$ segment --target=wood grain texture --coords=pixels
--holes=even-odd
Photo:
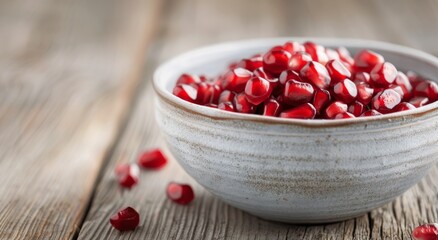
[[[138,84],[144,55],[145,41],[153,31],[153,25],[147,24],[154,19],[154,12],[158,7],[156,2],[135,0],[127,2],[108,0],[87,1],[49,0],[21,0],[17,1],[0,1],[0,183],[0,239],[72,239],[78,232],[92,195],[96,180],[128,110]]]
[[[437,2],[432,0],[418,2],[413,0],[371,1],[303,1],[232,1],[176,0],[166,1],[160,21],[150,21],[148,13],[153,12],[150,5],[134,1],[74,1],[34,1],[2,1],[0,9],[0,22],[4,38],[0,50],[0,63],[7,71],[0,71],[2,87],[0,110],[1,145],[0,178],[8,187],[0,189],[0,201],[4,207],[0,210],[0,230],[5,239],[41,237],[70,238],[82,215],[102,158],[107,151],[126,106],[133,84],[129,84],[134,60],[144,21],[160,26],[159,34],[149,48],[144,81],[129,121],[114,149],[97,187],[90,210],[79,234],[80,239],[409,239],[412,228],[421,223],[438,221],[438,169],[434,167],[427,178],[395,201],[362,217],[335,224],[298,226],[264,221],[225,204],[204,190],[189,177],[173,159],[164,170],[143,172],[139,186],[130,191],[120,191],[113,177],[113,168],[117,163],[134,161],[142,150],[157,146],[165,147],[154,119],[151,80],[152,72],[158,63],[179,53],[201,45],[244,38],[279,36],[308,36],[351,37],[381,40],[413,46],[437,54],[436,44]],[[135,207],[141,213],[141,226],[134,232],[119,233],[108,224],[109,216],[127,205]],[[182,207],[166,200],[164,189],[169,181],[181,181],[193,184],[197,197],[191,205]],[[7,172],[30,176],[24,179],[13,176]],[[66,181],[70,182],[68,190],[64,189]],[[47,197],[46,190],[54,193]]]

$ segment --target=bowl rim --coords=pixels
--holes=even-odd
[[[376,48],[393,52],[421,59],[438,68],[438,58],[423,51],[408,47],[391,43],[379,41],[348,38],[288,37],[278,37],[276,38],[260,38],[231,41],[203,46],[180,54],[162,63],[155,71],[153,75],[153,87],[156,93],[161,99],[174,106],[194,114],[209,118],[213,120],[239,120],[272,124],[280,124],[295,125],[307,127],[336,127],[346,125],[369,123],[377,121],[392,121],[400,118],[413,117],[420,117],[424,115],[438,110],[438,100],[432,103],[422,107],[410,110],[375,116],[351,118],[347,119],[299,119],[272,117],[253,114],[247,114],[225,111],[218,109],[191,103],[174,96],[171,92],[161,87],[159,83],[165,73],[172,70],[174,65],[188,58],[196,60],[196,56],[201,55],[211,51],[230,50],[236,49],[240,46],[255,47],[269,43],[276,44],[280,42],[293,41],[303,42],[308,41],[312,41],[322,45],[336,45],[348,47],[365,48]]]

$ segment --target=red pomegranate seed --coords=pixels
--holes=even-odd
[[[317,89],[314,96],[313,100],[313,104],[318,114],[320,114],[321,110],[326,107],[329,103],[331,99],[331,95],[330,95],[329,91],[322,89]]]
[[[178,79],[176,83],[176,85],[186,84],[190,85],[191,84],[196,84],[201,83],[201,79],[197,76],[188,74],[182,74]]]
[[[354,65],[354,61],[350,53],[347,49],[343,47],[339,47],[337,50],[337,52],[339,56],[340,60],[341,60],[346,63],[350,65]]]
[[[339,113],[342,113],[347,112],[348,108],[347,104],[344,103],[339,101],[334,101],[336,102],[333,102],[327,107],[325,111],[325,116],[326,114],[327,118],[332,119],[336,117]]]
[[[414,96],[427,97],[432,102],[438,100],[438,85],[434,82],[427,80],[425,81],[423,81],[416,86],[414,90]]]
[[[311,101],[313,97],[314,93],[314,89],[312,85],[308,83],[301,82],[294,80],[290,80],[288,81],[287,81],[284,88],[283,99],[284,102],[291,105],[297,105]]]
[[[167,193],[168,198],[177,203],[182,205],[186,205],[190,203],[194,198],[194,194],[193,190],[191,186],[187,184],[183,184],[172,182],[168,184],[166,193]]]
[[[410,83],[408,78],[404,73],[400,72],[398,72],[395,80],[394,83],[395,84],[401,87],[403,91],[403,100],[407,100],[411,98],[412,94],[412,88],[413,90],[411,83]]]
[[[316,44],[312,42],[305,42],[303,45],[305,49],[306,52],[309,53],[312,58],[312,60],[318,62],[322,64],[326,64],[328,60],[328,57],[323,46]]]
[[[340,56],[339,56],[338,52],[332,49],[326,48],[326,51],[325,51],[328,58],[328,60],[340,60]]]
[[[384,87],[388,86],[395,81],[395,80],[397,76],[397,70],[394,66],[394,65],[388,62],[383,62],[385,63],[380,63],[375,66],[370,73],[370,76],[372,81],[375,85]]]
[[[235,112],[234,106],[233,106],[232,102],[223,102],[219,103],[219,104],[217,108],[223,110],[233,112]]]
[[[393,84],[389,86],[388,89],[392,89],[398,93],[403,100],[404,96],[404,92],[402,87],[397,85],[396,85]]]
[[[278,75],[283,71],[287,70],[289,67],[291,57],[291,53],[279,47],[275,48],[274,46],[274,48],[267,52],[263,57],[263,66],[264,70],[271,73],[275,75]]]
[[[121,210],[115,214],[111,216],[110,221],[111,225],[116,229],[120,231],[126,231],[133,230],[139,225],[140,219],[139,213],[134,209],[132,207],[128,207],[126,208]]]
[[[284,71],[280,74],[279,79],[280,84],[285,85],[287,81],[291,80],[302,81],[302,80],[298,73],[292,70],[288,70]]]
[[[258,105],[267,99],[268,99],[272,91],[272,89],[271,85],[269,81],[263,78],[257,77],[252,77],[247,83],[245,89],[245,95],[248,101],[254,105]]]
[[[235,93],[231,91],[227,90],[224,90],[220,95],[218,101],[219,104],[223,102],[229,102],[233,101],[234,97],[235,97]]]
[[[357,100],[363,104],[368,105],[366,104],[370,103],[374,93],[374,89],[369,87],[366,83],[362,83],[360,84],[356,84],[357,92]]]
[[[342,101],[346,103],[350,103],[350,102],[354,101],[357,96],[358,92],[355,84],[349,79],[345,79],[341,81],[334,85],[333,90],[334,94],[337,99]]]
[[[197,89],[191,85],[183,84],[182,84],[174,87],[173,92],[174,95],[186,101],[193,103],[196,101],[197,95]]]
[[[365,107],[361,102],[355,101],[348,107],[348,112],[352,113],[355,117],[357,117],[361,116],[364,111],[365,111]]]
[[[410,103],[406,102],[404,102],[400,103],[400,104],[396,106],[395,111],[399,112],[400,111],[404,111],[409,110],[417,108],[416,107]]]
[[[420,83],[426,79],[424,79],[422,78],[415,73],[411,71],[408,71],[406,75],[407,75],[408,79],[414,89],[419,83]]]
[[[131,164],[118,164],[115,169],[115,175],[118,181],[120,186],[130,189],[131,188],[138,183],[139,177],[139,169],[137,165]]]
[[[225,74],[225,75],[222,82],[222,89],[238,92],[242,92],[244,89],[247,81],[252,78],[253,75],[252,72],[242,68],[238,68],[231,70]]]
[[[397,92],[392,89],[387,89],[378,93],[372,100],[372,107],[377,110],[380,111],[386,111],[391,110],[401,102],[401,97]]]
[[[381,113],[373,109],[371,110],[366,111],[361,115],[360,115],[361,117],[376,116],[382,115]]]
[[[415,97],[411,99],[410,99],[409,103],[410,103],[417,108],[420,107],[421,107],[428,104],[429,103],[429,99],[426,97]]]
[[[308,53],[304,52],[295,52],[291,57],[290,65],[290,69],[299,72],[308,62],[312,61],[312,58]]]
[[[355,54],[354,59],[355,66],[358,71],[361,71],[370,72],[376,65],[384,62],[384,57],[379,54],[370,50],[362,50]]]
[[[289,53],[294,54],[296,52],[305,51],[305,49],[300,43],[292,41],[287,41],[283,46],[284,50],[288,51]]]
[[[260,68],[255,69],[253,73],[256,76],[264,78],[268,80],[273,79],[277,79],[270,74],[265,71],[264,70],[261,66]]]
[[[280,112],[282,107],[278,101],[274,99],[269,99],[265,101],[263,108],[263,115],[266,116],[278,116]]]
[[[231,70],[237,68],[237,66],[239,62],[233,62],[228,65],[228,70]]]
[[[248,101],[244,93],[239,93],[241,94],[237,94],[233,100],[233,102],[234,110],[238,112],[245,113],[254,113],[256,109],[256,107]]]
[[[256,57],[249,58],[245,58],[240,61],[237,65],[237,67],[243,68],[248,70],[252,72],[256,69],[262,67],[263,65],[263,60],[261,56],[254,56]]]
[[[160,149],[152,149],[141,154],[141,155],[138,160],[138,165],[144,168],[149,169],[159,169],[163,167],[167,164],[167,159]]]
[[[334,119],[342,119],[351,118],[355,118],[355,117],[352,113],[346,112],[342,112],[344,113],[340,113],[336,115]]]
[[[209,103],[213,98],[213,90],[212,85],[209,84],[205,82],[201,82],[203,83],[197,84],[197,90],[196,103],[203,105]]]
[[[317,62],[313,61],[312,61],[310,62],[309,62],[301,69],[300,74],[301,78],[311,83],[319,88],[323,89],[327,88],[330,84],[331,78],[330,80],[329,74],[326,68],[321,64]]]
[[[438,240],[438,225],[437,223],[433,223],[431,224],[425,224],[417,227],[413,230],[412,235],[415,240]]]
[[[351,73],[350,72],[344,65],[341,61],[337,60],[331,60],[327,62],[326,67],[331,78],[331,83],[333,84],[339,82],[343,80],[351,77]]]
[[[371,79],[369,73],[363,72],[358,72],[355,74],[354,81],[356,83],[365,83],[369,84]]]
[[[306,103],[291,109],[289,109],[280,113],[280,117],[285,118],[308,119],[312,119],[314,118],[316,114],[316,110],[314,106],[313,105],[309,103]]]

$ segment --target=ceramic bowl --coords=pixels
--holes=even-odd
[[[346,46],[353,53],[365,47],[380,53],[400,70],[412,70],[426,77],[437,80],[438,76],[438,58],[417,50],[387,43],[352,39],[277,38],[233,42],[206,47],[183,54],[161,65],[154,74],[154,86],[158,96],[156,103],[156,118],[172,153],[187,173],[214,195],[233,206],[265,219],[293,223],[318,223],[338,221],[356,217],[389,202],[421,180],[438,157],[438,102],[417,109],[380,116],[352,119],[330,120],[307,120],[285,119],[228,112],[189,103],[172,95],[172,88],[181,73],[216,74],[232,61],[265,51],[274,45],[293,40],[301,42],[310,40],[328,47]]]

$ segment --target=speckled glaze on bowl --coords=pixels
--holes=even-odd
[[[162,65],[154,74],[154,86],[158,96],[156,103],[157,119],[172,153],[186,171],[210,192],[231,205],[265,219],[294,223],[318,223],[338,221],[361,215],[392,200],[415,184],[424,176],[435,161],[438,154],[438,102],[418,109],[381,116],[352,119],[330,120],[306,120],[284,119],[232,113],[188,103],[172,95],[171,90],[178,76],[183,72],[216,74],[231,61],[267,50],[271,46],[291,39],[302,42],[309,39],[292,38],[278,38],[243,41],[221,44],[195,50],[177,57]],[[438,59],[418,50],[381,42],[347,39],[310,39],[327,47],[345,46],[352,52],[365,48],[377,51],[401,70],[412,70],[431,79],[438,79]]]

